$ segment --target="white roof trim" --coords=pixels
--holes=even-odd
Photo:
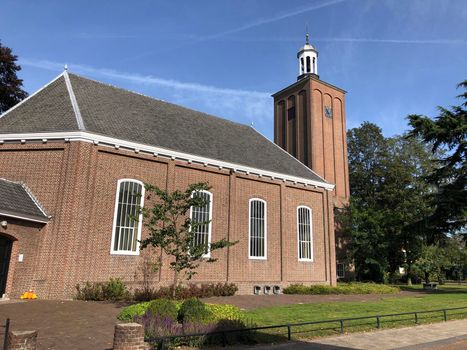
[[[56,81],[63,76],[64,73],[62,73],[59,75],[51,81],[43,86],[32,94],[27,97],[0,115],[0,118],[4,118],[3,117],[23,104],[43,90]]]
[[[49,220],[45,219],[41,219],[34,217],[36,216],[21,215],[15,214],[8,212],[4,211],[0,211],[0,216],[10,217],[12,218],[21,219],[27,221],[42,223],[47,224]]]
[[[85,130],[84,122],[80,112],[79,106],[76,99],[71,83],[69,76],[67,71],[64,71],[63,75],[65,80],[66,85],[70,98],[72,106],[75,116],[78,127],[81,130]]]
[[[97,143],[100,145],[115,148],[115,146],[132,150],[138,150],[141,152],[164,157],[211,166],[218,168],[220,167],[234,170],[235,171],[264,176],[273,179],[281,180],[323,188],[327,190],[333,190],[335,185],[324,182],[294,176],[251,167],[239,164],[222,161],[191,154],[148,145],[114,138],[84,131],[71,131],[69,132],[55,132],[33,133],[0,134],[0,142],[25,140],[34,141],[40,141],[44,138],[51,140],[79,141],[93,143]]]

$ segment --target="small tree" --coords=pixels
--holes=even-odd
[[[163,252],[172,258],[170,268],[174,271],[173,288],[173,297],[181,274],[183,271],[187,280],[191,279],[197,272],[196,271],[202,261],[211,263],[217,260],[211,256],[207,258],[206,253],[231,246],[238,242],[230,242],[224,239],[206,244],[195,244],[195,235],[199,228],[209,224],[210,220],[204,221],[194,220],[188,215],[191,208],[203,208],[209,204],[209,200],[199,194],[211,188],[207,183],[190,184],[184,191],[177,190],[171,193],[154,186],[147,184],[145,186],[147,193],[156,195],[156,199],[152,208],[141,208],[144,219],[144,225],[148,228],[150,233],[149,237],[141,241],[141,249],[151,246],[161,248]]]
[[[431,278],[441,279],[442,273],[444,270],[451,266],[451,264],[446,254],[445,249],[436,244],[437,245],[423,245],[421,255],[417,260],[414,265],[415,269],[423,273],[425,282],[429,283]]]
[[[12,51],[9,47],[3,46],[0,41],[0,115],[4,112],[15,105],[23,99],[28,96],[27,92],[22,89],[22,80],[17,77],[17,72],[21,70],[20,66],[16,64],[17,56],[13,55]]]

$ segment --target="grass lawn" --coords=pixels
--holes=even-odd
[[[414,311],[420,311],[459,307],[467,307],[467,286],[449,285],[439,286],[439,290],[429,292],[411,297],[388,297],[379,301],[363,302],[338,302],[315,304],[298,304],[282,306],[259,308],[246,312],[247,318],[259,326],[306,322],[342,318],[399,313]],[[297,337],[309,337],[334,334],[340,330],[340,326],[338,322],[330,324],[296,327],[292,329]],[[381,323],[382,328],[405,326],[414,324],[414,315],[407,315],[387,318],[382,318]],[[345,332],[359,331],[376,327],[376,319],[352,321],[345,322]],[[435,314],[419,314],[419,323],[436,322],[443,320],[443,313],[439,312]],[[467,309],[448,312],[448,319],[463,318],[467,317]],[[422,286],[404,286],[400,289],[408,291],[422,292]],[[280,329],[281,334],[287,329]]]

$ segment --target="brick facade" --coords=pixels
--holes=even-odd
[[[141,283],[140,268],[145,256],[161,254],[154,250],[143,250],[139,256],[114,255],[110,253],[117,181],[123,178],[130,178],[153,184],[168,190],[181,189],[194,182],[207,181],[212,187],[213,198],[212,241],[225,237],[232,241],[239,240],[238,245],[212,253],[219,260],[212,264],[202,264],[192,282],[209,282],[226,281],[236,283],[242,293],[252,293],[254,285],[286,285],[299,282],[307,283],[336,284],[335,265],[333,207],[334,193],[318,188],[202,165],[79,141],[67,142],[58,140],[51,142],[4,143],[0,145],[0,178],[25,182],[52,218],[48,224],[31,223],[6,217],[8,228],[0,228],[0,234],[10,237],[13,241],[6,291],[12,297],[17,297],[28,289],[34,289],[40,298],[70,298],[74,296],[76,284],[88,281],[105,281],[112,277],[122,278],[131,288],[137,287]],[[267,260],[252,260],[248,258],[248,200],[253,197],[267,200],[268,237]],[[298,262],[296,212],[298,204],[312,208],[314,262]],[[172,273],[167,266],[167,258],[163,257],[164,267],[152,277],[154,285],[166,285],[172,282]],[[18,262],[19,254],[23,254],[24,261]],[[148,234],[143,226],[143,238]]]

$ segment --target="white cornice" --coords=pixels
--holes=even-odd
[[[77,141],[86,142],[114,148],[127,149],[137,152],[146,153],[155,156],[165,157],[171,159],[185,161],[188,163],[196,163],[207,166],[211,166],[219,169],[220,168],[230,169],[236,172],[242,172],[246,174],[250,174],[267,177],[277,180],[287,181],[298,184],[323,188],[327,190],[333,190],[335,185],[324,182],[308,179],[247,166],[204,157],[187,153],[172,150],[129,141],[119,139],[83,131],[72,131],[68,132],[54,132],[30,133],[0,134],[0,143],[11,142],[22,142],[20,140],[42,142],[44,138],[49,141],[54,140]]]

